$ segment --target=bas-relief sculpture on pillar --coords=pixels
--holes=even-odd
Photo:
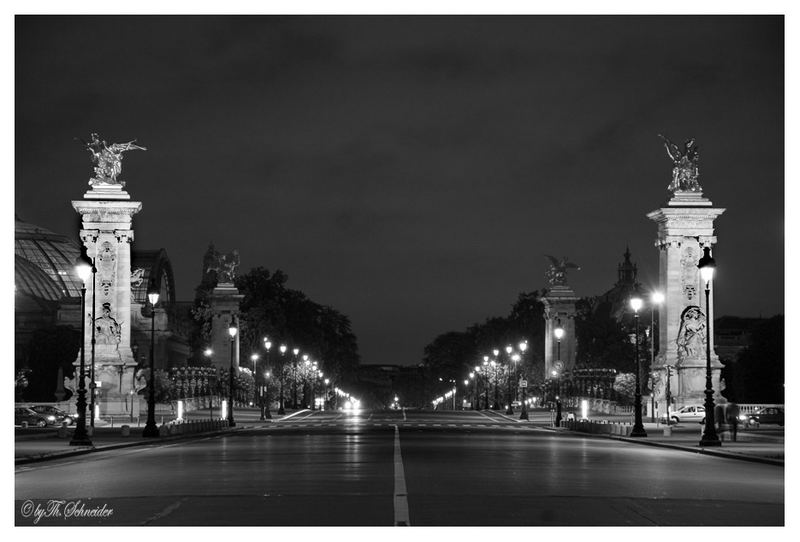
[[[670,391],[676,407],[688,404],[702,404],[705,386],[706,340],[712,340],[712,377],[715,394],[719,396],[719,371],[721,366],[713,350],[713,281],[710,308],[705,306],[704,284],[701,280],[697,266],[704,247],[711,247],[718,241],[714,235],[713,221],[726,210],[713,207],[711,201],[703,197],[699,177],[699,151],[693,139],[686,140],[682,150],[665,137],[660,136],[673,163],[672,180],[668,187],[672,195],[666,206],[646,215],[658,224],[658,236],[656,243],[659,253],[659,289],[665,294],[665,301],[659,312],[659,351],[653,370],[657,373],[654,379],[656,397],[661,412],[665,412],[667,366],[671,367]]]
[[[541,298],[544,305],[545,333],[545,378],[552,378],[552,371],[557,371],[559,375],[574,368],[577,351],[575,333],[575,304],[578,299],[572,289],[567,282],[567,269],[579,270],[580,266],[568,261],[567,257],[558,258],[549,255],[545,255],[549,263],[549,267],[545,274],[548,285],[547,294]],[[555,338],[554,330],[560,324],[564,331],[564,336],[561,341],[560,354],[560,360],[558,353],[558,342]]]
[[[84,341],[88,376],[91,366],[91,331],[95,331],[95,379],[99,384],[98,404],[102,415],[128,413],[130,394],[135,382],[133,374],[136,364],[131,348],[131,269],[130,246],[133,240],[132,216],[141,210],[141,202],[130,201],[130,196],[123,188],[124,182],[120,181],[122,152],[135,149],[146,150],[131,143],[108,145],[93,133],[90,140],[84,143],[95,165],[93,178],[89,181],[90,188],[81,200],[72,201],[73,208],[81,215],[82,223],[80,237],[95,265],[94,290],[91,277],[86,286],[86,334]]]

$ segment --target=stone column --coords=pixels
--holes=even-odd
[[[91,370],[91,343],[92,325],[95,329],[95,380],[98,384],[98,402],[101,414],[121,414],[127,412],[126,403],[131,389],[136,362],[131,349],[131,322],[130,245],[133,240],[132,216],[141,210],[142,202],[130,201],[130,196],[118,185],[95,184],[84,196],[82,200],[72,201],[72,206],[82,217],[81,240],[87,248],[88,256],[94,260],[96,269],[94,293],[94,313],[92,300],[93,292],[92,279],[87,283],[85,320],[87,325],[84,339],[87,378]]]
[[[578,299],[571,287],[564,285],[553,285],[547,292],[545,296],[541,299],[544,305],[545,333],[545,379],[552,378],[552,370],[558,370],[562,378],[565,372],[573,370],[575,366],[577,346],[575,331],[575,322],[574,318],[576,313],[575,304]],[[558,325],[559,318],[565,334],[561,340],[560,352],[562,367],[556,367],[558,352],[558,343],[554,331]]]
[[[238,315],[241,301],[244,295],[240,294],[232,283],[220,283],[212,292],[210,296],[210,303],[212,314],[211,347],[213,352],[211,360],[215,367],[227,370],[230,366],[231,346],[231,340],[228,330],[231,323]],[[234,341],[234,367],[238,369],[239,365],[239,344],[241,331],[237,334]]]
[[[701,192],[676,192],[666,207],[651,212],[646,216],[658,224],[658,236],[655,244],[659,251],[659,289],[665,294],[665,303],[660,307],[659,330],[659,350],[653,369],[656,374],[656,399],[660,405],[665,405],[666,379],[666,365],[673,367],[670,389],[676,408],[689,404],[704,404],[706,362],[706,337],[711,343],[712,380],[716,398],[720,398],[719,374],[721,365],[713,347],[713,280],[710,299],[712,310],[708,310],[705,301],[705,284],[702,280],[697,265],[703,254],[703,247],[712,247],[716,240],[712,222],[726,210],[713,207],[711,201],[703,197]]]

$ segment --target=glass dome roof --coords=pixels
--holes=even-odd
[[[81,252],[78,243],[70,238],[22,221],[17,217],[15,221],[15,262],[16,287],[36,296],[50,299],[60,291],[62,296],[79,297],[82,284],[74,269],[74,262]],[[20,262],[20,258],[26,260],[42,271],[43,275],[30,272],[30,267]],[[43,283],[43,277],[48,277],[53,283],[55,287]]]

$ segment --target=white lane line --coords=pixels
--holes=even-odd
[[[399,428],[395,424],[394,453],[394,512],[395,526],[410,526],[407,492],[399,438]]]
[[[478,413],[487,418],[493,421],[496,419],[488,415],[481,411],[477,411]]]
[[[403,420],[406,421],[407,421],[406,415],[406,411],[404,406],[402,412],[403,416]]]

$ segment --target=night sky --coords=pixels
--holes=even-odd
[[[135,139],[149,150],[125,153],[121,181],[144,209],[134,218],[135,249],[166,248],[174,268],[179,300],[191,301],[202,274],[202,256],[211,241],[219,251],[240,250],[243,273],[256,266],[287,271],[290,286],[350,316],[364,363],[417,364],[425,346],[438,334],[507,313],[519,292],[544,288],[547,254],[566,257],[582,266],[568,278],[578,296],[599,295],[613,286],[624,251],[629,246],[645,289],[657,284],[656,224],[644,215],[667,204],[672,165],[657,135],[661,132],[677,142],[693,136],[700,148],[700,181],[706,197],[727,210],[716,222],[716,315],[767,316],[784,312],[783,20],[775,17],[160,17],[23,17],[16,20],[15,210],[21,219],[76,238],[80,222],[69,201],[81,198],[93,169],[88,154],[74,138],[97,132],[110,143]]]

